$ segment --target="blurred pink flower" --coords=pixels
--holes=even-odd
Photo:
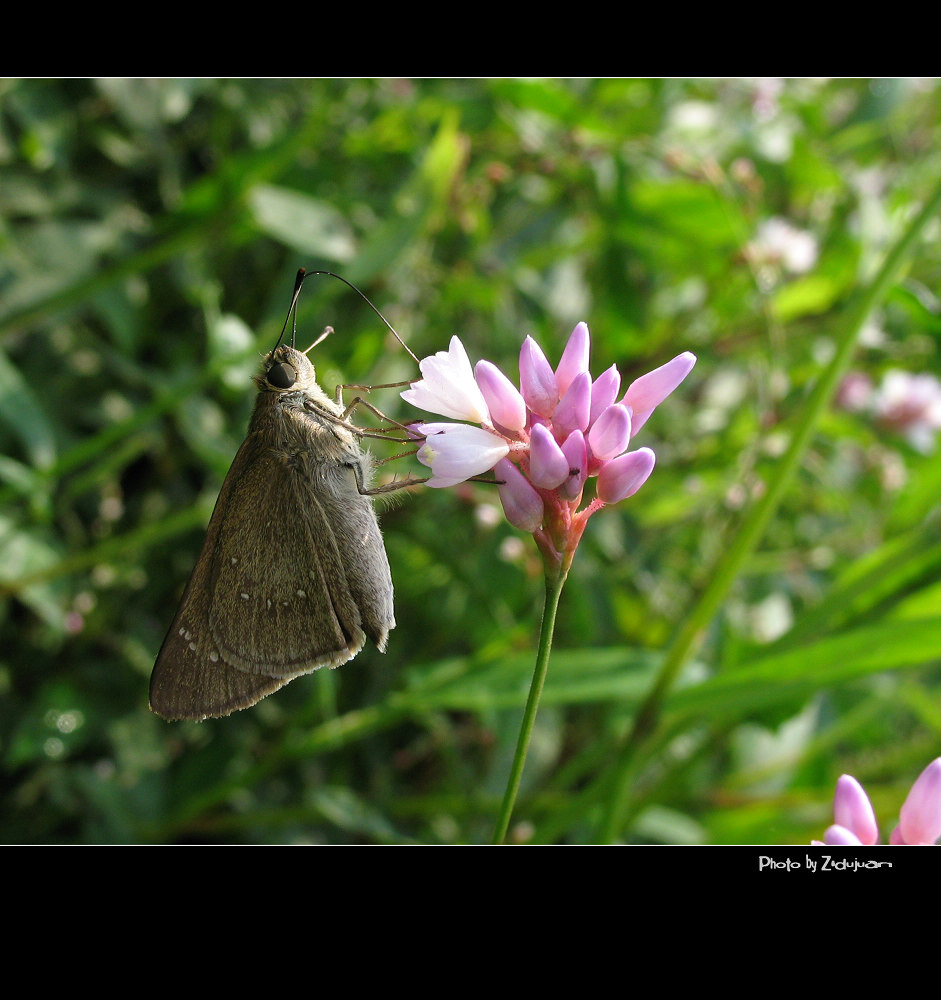
[[[913,374],[898,370],[891,370],[886,372],[879,387],[873,393],[872,404],[876,420],[883,426],[902,434],[913,448],[925,454],[934,450],[937,432],[941,429],[941,382],[931,374]]]
[[[415,424],[415,430],[425,436],[417,458],[432,470],[429,486],[446,488],[493,469],[507,519],[515,526],[533,534],[546,559],[567,570],[588,518],[597,510],[633,495],[652,473],[656,457],[648,447],[629,451],[630,442],[660,403],[685,379],[697,361],[689,351],[634,381],[619,400],[620,376],[613,366],[593,381],[589,369],[590,338],[587,323],[576,324],[555,370],[533,338],[527,336],[521,348],[519,389],[490,361],[479,361],[473,370],[459,339],[453,336],[449,349],[419,363],[423,377],[401,394],[406,401],[422,409],[469,422],[465,424]],[[589,477],[598,477],[595,498],[579,511],[585,484]]]
[[[837,405],[852,412],[869,413],[880,427],[903,436],[914,449],[926,454],[935,450],[937,434],[941,429],[941,381],[930,373],[913,374],[905,371],[892,369],[885,372],[878,386],[874,385],[866,375],[852,371],[844,377],[835,397]]]

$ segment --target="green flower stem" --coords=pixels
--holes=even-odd
[[[929,223],[936,218],[941,202],[940,183],[886,257],[880,270],[855,301],[837,337],[835,355],[818,380],[793,426],[789,448],[767,477],[765,492],[732,534],[728,545],[709,576],[709,582],[685,621],[682,629],[668,652],[655,682],[638,711],[608,778],[607,802],[600,831],[601,842],[610,843],[618,839],[623,828],[640,749],[657,727],[665,700],[690,652],[700,639],[743,566],[754,550],[801,462],[820,419],[851,361],[859,333],[871,312],[878,306],[897,279],[905,259]]]
[[[547,673],[558,605],[568,570],[550,571],[547,565],[545,602],[535,667],[510,774],[493,838],[493,844],[502,844],[506,835],[519,788],[540,699]]]

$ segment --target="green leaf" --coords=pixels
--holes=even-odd
[[[53,465],[56,455],[55,436],[51,424],[32,389],[28,385],[20,372],[10,361],[6,354],[0,351],[0,418],[21,441],[32,463],[38,468],[47,469]]]
[[[249,192],[248,201],[256,224],[262,232],[300,253],[345,263],[356,256],[356,242],[352,229],[342,215],[328,203],[297,191],[271,185],[257,185]]]

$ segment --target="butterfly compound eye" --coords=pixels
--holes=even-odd
[[[267,381],[276,388],[287,389],[291,388],[297,380],[297,374],[294,368],[286,363],[282,362],[274,364],[268,369],[267,376]]]

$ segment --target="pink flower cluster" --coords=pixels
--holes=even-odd
[[[936,758],[925,769],[913,785],[900,811],[899,823],[891,835],[890,845],[934,845],[941,835],[941,758]],[[831,846],[872,846],[878,842],[878,828],[873,808],[865,791],[855,778],[844,774],[838,779],[834,800],[834,824],[826,829],[823,844]]]
[[[655,409],[685,378],[697,361],[689,351],[634,381],[620,398],[620,376],[614,365],[593,381],[589,369],[589,327],[583,322],[576,325],[555,370],[531,336],[523,342],[519,363],[519,389],[490,361],[479,361],[473,370],[460,339],[453,337],[448,350],[420,362],[421,378],[400,395],[415,407],[470,423],[423,423],[414,426],[425,438],[417,457],[433,471],[427,486],[448,487],[493,470],[507,518],[515,527],[549,539],[557,553],[574,551],[588,516],[603,505],[616,503],[636,493],[654,469],[655,455],[648,447],[630,451],[628,445]],[[586,480],[597,476],[596,497],[584,511],[577,512]]]

